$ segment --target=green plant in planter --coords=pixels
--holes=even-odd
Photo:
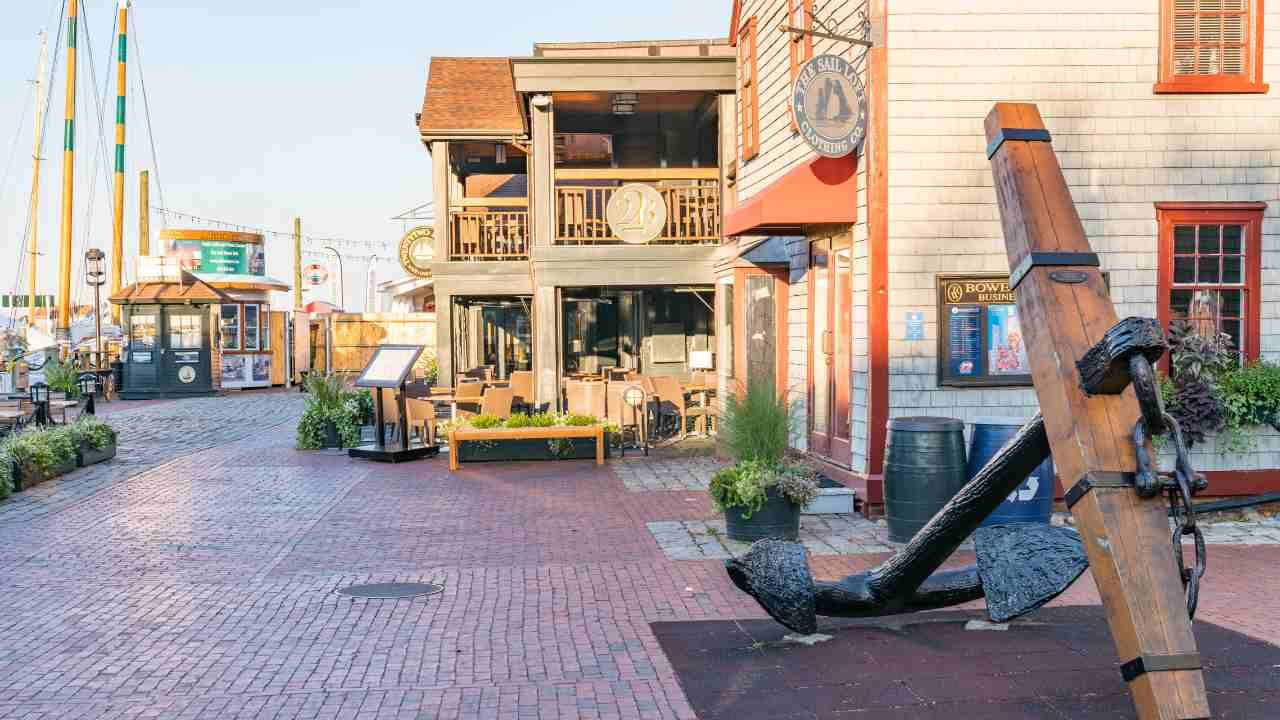
[[[39,430],[29,430],[9,437],[3,444],[3,451],[8,453],[18,464],[24,473],[38,472],[43,475],[50,475],[57,469],[74,462],[76,449],[72,433],[65,427]]]
[[[754,381],[736,393],[730,393],[725,401],[720,424],[719,436],[733,459],[738,462],[758,460],[774,464],[782,462],[786,453],[794,416],[793,407],[783,399],[772,382]]]
[[[297,445],[299,449],[318,449],[325,446],[327,438],[327,429],[331,426],[336,427],[341,447],[355,447],[360,442],[361,406],[360,394],[351,391],[346,381],[335,375],[309,375],[304,386],[308,393],[307,403],[297,429]]]
[[[516,429],[532,427],[530,415],[525,414],[514,414],[506,419],[503,425],[505,428]]]
[[[373,396],[369,389],[362,388],[353,393],[358,405],[359,421],[362,425],[368,425],[375,422],[375,404]]]
[[[12,493],[15,486],[15,478],[13,477],[14,461],[12,454],[4,447],[0,445],[0,500],[5,499]]]
[[[797,463],[775,463],[754,459],[723,468],[714,475],[708,488],[716,509],[723,512],[732,508],[741,511],[743,518],[748,519],[765,504],[769,488],[776,488],[778,493],[787,500],[802,507],[812,501],[819,492],[816,471],[806,465]]]
[[[579,414],[566,414],[563,419],[563,425],[571,427],[584,427],[594,425],[599,422],[597,418],[591,415]]]
[[[66,393],[68,398],[77,398],[79,394],[78,380],[80,372],[71,365],[50,361],[44,369],[45,382],[51,391]]]
[[[483,414],[472,416],[469,420],[470,426],[477,429],[491,429],[503,426],[503,420],[493,415]]]
[[[77,447],[101,450],[115,445],[117,440],[116,432],[110,425],[94,416],[86,415],[79,418],[68,427],[74,442]]]

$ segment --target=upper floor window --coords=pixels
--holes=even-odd
[[[1197,203],[1163,203],[1157,205],[1160,232],[1158,293],[1160,321],[1170,331],[1192,332],[1211,339],[1226,335],[1233,350],[1246,362],[1258,359],[1260,349],[1260,265],[1262,208],[1261,204]]]
[[[757,62],[757,18],[751,17],[740,28],[738,42],[738,58],[739,86],[738,99],[742,150],[741,159],[745,161],[753,158],[759,153],[759,116]]]
[[[790,78],[793,87],[802,65],[813,57],[814,50],[813,43],[813,36],[807,33],[790,33]],[[812,16],[814,0],[788,0],[789,6],[789,14],[788,23],[791,27],[803,29],[807,31],[812,30],[813,24]],[[791,126],[793,131],[799,129],[794,114],[791,119]]]
[[[1154,89],[1158,93],[1263,93],[1268,89],[1262,78],[1263,0],[1161,0],[1161,23],[1159,77]]]

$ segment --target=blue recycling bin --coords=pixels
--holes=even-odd
[[[982,522],[983,526],[1023,522],[1049,524],[1052,513],[1055,471],[1051,456],[1039,466]],[[996,417],[974,418],[967,467],[967,476],[970,480],[1009,440],[1015,436],[1024,423],[1016,418]]]

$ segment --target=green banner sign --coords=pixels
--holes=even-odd
[[[214,240],[182,240],[173,240],[168,254],[187,260],[196,272],[235,275],[265,275],[265,257],[262,244]]]
[[[0,307],[5,308],[26,308],[29,304],[29,296],[26,294],[6,294],[0,296]],[[35,295],[35,301],[36,307],[52,307],[54,303],[54,299],[52,295]]]

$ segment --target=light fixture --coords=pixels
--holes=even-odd
[[[495,143],[495,162],[500,165],[507,163],[507,149],[505,143]]]
[[[552,99],[550,95],[540,94],[532,97],[531,104],[535,107],[542,109],[550,107],[552,103]]]

